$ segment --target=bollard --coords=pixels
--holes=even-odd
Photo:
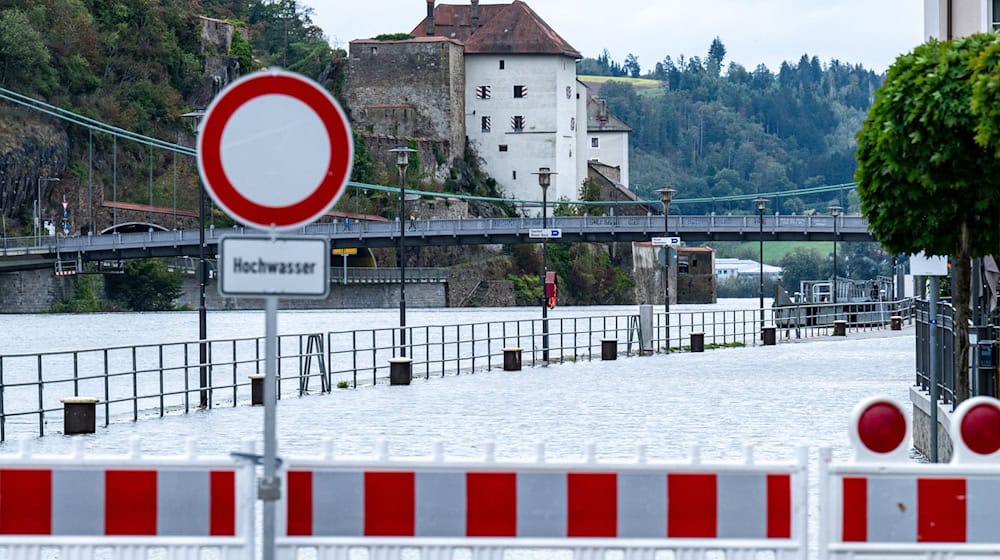
[[[68,397],[60,400],[64,405],[64,435],[85,434],[91,434],[96,432],[96,405],[99,399],[92,397]]]
[[[412,377],[412,360],[407,357],[397,357],[389,359],[390,367],[390,385],[410,385]]]
[[[689,332],[690,346],[690,352],[704,352],[704,332]]]
[[[847,320],[835,320],[833,328],[833,336],[846,336]]]
[[[617,349],[617,338],[602,338],[601,353],[602,360],[616,360],[618,352]]]
[[[265,374],[254,374],[247,377],[251,380],[251,406],[264,405],[264,385]]]
[[[522,366],[522,348],[518,347],[503,348],[503,371],[520,371]]]
[[[766,326],[762,328],[762,341],[763,345],[768,346],[772,346],[776,345],[776,326]]]
[[[902,326],[902,316],[893,316],[890,318],[891,324],[891,330],[896,331],[901,330]]]

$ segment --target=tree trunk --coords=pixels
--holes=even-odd
[[[953,299],[955,310],[954,344],[955,352],[954,361],[956,385],[956,402],[960,403],[969,398],[970,394],[970,381],[968,368],[969,342],[969,333],[971,270],[971,255],[968,223],[964,220],[960,225],[960,243],[954,259],[953,266],[955,277],[955,292]]]

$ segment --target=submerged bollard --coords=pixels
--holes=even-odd
[[[690,352],[704,352],[704,332],[689,332],[690,346]]]
[[[835,320],[833,330],[833,336],[846,336],[847,320]]]
[[[618,352],[617,349],[618,338],[602,338],[601,354],[602,360],[616,360]]]
[[[522,353],[523,349],[519,347],[509,347],[503,349],[503,371],[520,371],[522,367]]]
[[[766,326],[762,328],[762,341],[763,345],[767,346],[771,346],[776,345],[776,326]]]
[[[891,330],[896,331],[901,330],[902,326],[902,316],[893,316],[890,318],[891,324]]]
[[[263,385],[265,377],[265,374],[254,374],[247,377],[251,380],[251,406],[264,405],[264,389]]]
[[[389,359],[390,367],[390,385],[410,385],[412,377],[412,360],[407,357],[397,357]]]
[[[99,399],[92,397],[68,397],[61,400],[64,405],[64,435],[85,434],[91,434],[96,432],[96,404]]]

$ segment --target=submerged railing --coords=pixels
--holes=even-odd
[[[191,411],[199,407],[201,392],[206,392],[208,408],[246,404],[252,399],[251,375],[264,373],[264,337],[207,340],[207,386],[200,386],[199,340],[191,341],[56,352],[0,355],[0,441],[15,433],[35,433],[39,436],[60,431],[63,413],[62,398],[80,396],[97,397],[99,420],[107,427],[110,423]],[[542,366],[547,349],[550,363],[601,359],[603,340],[614,339],[617,353],[629,356],[690,349],[691,332],[702,332],[704,348],[761,344],[761,313],[760,309],[670,312],[668,330],[665,312],[655,313],[650,305],[640,314],[548,318],[547,345],[543,319],[532,319],[406,327],[406,356],[411,358],[414,378],[465,374],[502,367],[505,348],[521,347],[524,366]],[[281,335],[278,342],[278,398],[388,382],[390,358],[400,355],[399,327]],[[764,324],[776,326],[777,341],[829,335],[833,326],[812,319],[825,316],[823,306],[787,324],[775,309],[764,309]],[[865,319],[847,324],[852,331],[888,328],[891,315],[912,318],[910,301],[879,303],[878,315],[884,322]]]

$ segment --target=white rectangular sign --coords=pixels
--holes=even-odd
[[[910,257],[909,261],[910,267],[910,274],[914,276],[948,276],[947,261],[947,257],[928,257],[922,252]]]
[[[652,245],[657,246],[672,246],[681,244],[681,239],[678,237],[653,237],[651,240]]]
[[[548,229],[529,229],[529,238],[536,239],[540,238],[543,239],[554,239],[562,238],[562,232],[560,228],[552,228]]]
[[[329,243],[327,239],[313,238],[227,237],[220,240],[219,259],[219,291],[222,296],[232,297],[326,298],[329,292]]]

